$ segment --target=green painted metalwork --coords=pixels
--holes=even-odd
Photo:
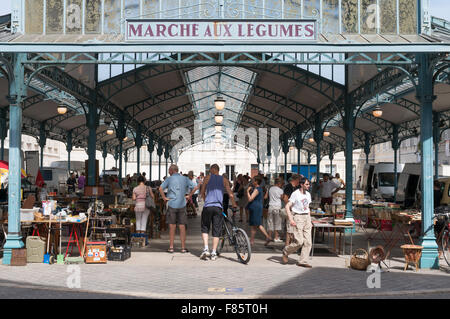
[[[162,156],[164,151],[163,144],[161,140],[158,141],[157,154],[159,158],[158,165],[159,173],[158,178],[161,182],[162,181],[161,176],[161,156]]]
[[[8,127],[7,129],[7,124],[6,113],[7,113],[5,108],[0,108],[0,141],[1,145],[0,152],[0,160],[4,161],[4,142],[7,135]]]
[[[393,129],[392,140],[392,147],[394,151],[394,202],[396,202],[396,198],[398,186],[398,166],[397,168],[398,160],[398,151],[400,146],[399,139],[398,129],[398,125],[394,125],[392,129]]]
[[[39,143],[40,149],[40,167],[42,170],[43,166],[44,150],[44,148],[46,144],[46,140],[47,136],[45,122],[41,122],[40,125]]]
[[[66,148],[68,155],[68,172],[70,173],[71,164],[70,157],[71,152],[73,147],[72,140],[72,131],[68,131],[67,134],[67,139]]]
[[[88,140],[88,167],[87,186],[96,186],[96,140],[97,136],[96,132],[98,125],[98,117],[97,110],[95,104],[91,103],[88,106],[88,112],[86,115],[86,125],[89,131]]]
[[[10,104],[9,113],[10,124],[9,129],[9,138],[10,142],[9,149],[9,168],[8,191],[8,233],[4,247],[2,263],[7,265],[11,264],[12,249],[23,248],[24,246],[20,232],[21,231],[20,214],[21,200],[20,196],[21,192],[21,139],[22,117],[22,102],[27,93],[24,84],[24,67],[22,62],[26,59],[26,54],[18,54],[14,56],[11,69],[12,73],[8,73],[9,79],[9,100]]]
[[[449,45],[429,43],[425,45],[419,44],[392,44],[388,46],[377,44],[360,44],[337,45],[333,44],[271,45],[234,45],[220,46],[220,50],[213,45],[203,46],[199,45],[193,50],[198,53],[188,53],[193,47],[171,45],[169,50],[163,45],[130,44],[126,43],[120,45],[110,44],[84,46],[59,44],[55,46],[46,44],[45,48],[38,44],[31,43],[26,46],[29,53],[37,53],[23,63],[28,64],[52,65],[61,64],[158,64],[215,65],[235,65],[272,64],[284,64],[293,65],[297,64],[328,65],[415,65],[415,61],[406,55],[398,52],[412,52],[419,50],[426,52],[444,52],[449,49]],[[17,52],[21,50],[21,44],[9,42],[7,46],[0,44],[0,51],[7,52]],[[379,52],[373,57],[368,53]],[[343,53],[349,53],[346,58]],[[40,53],[42,52],[56,52],[54,53]],[[95,51],[98,55],[91,53]],[[223,53],[214,53],[218,51]]]
[[[139,125],[136,131],[135,146],[137,150],[137,173],[139,176],[140,172],[140,150],[142,146],[142,127],[140,126]]]
[[[433,196],[433,127],[432,105],[435,98],[433,95],[432,70],[430,63],[430,56],[422,53],[417,53],[417,59],[420,64],[419,75],[419,88],[417,95],[421,102],[421,126],[422,164],[422,177],[421,181],[422,195],[422,236],[420,240],[423,247],[420,263],[420,268],[439,268],[438,251],[433,226],[434,205]]]

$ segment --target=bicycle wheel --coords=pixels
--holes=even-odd
[[[449,231],[445,231],[442,237],[442,248],[444,257],[448,265],[450,266],[450,235]]]
[[[238,258],[241,263],[246,264],[250,261],[251,253],[251,247],[250,242],[246,233],[243,229],[237,228],[234,234],[234,244],[236,253]]]

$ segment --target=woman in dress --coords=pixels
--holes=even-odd
[[[138,178],[138,185],[133,189],[133,193],[132,198],[135,202],[136,226],[136,233],[146,233],[146,226],[150,211],[146,206],[145,203],[147,196],[151,196],[154,200],[155,198],[153,193],[151,187],[147,187],[145,184],[145,179],[141,174]]]
[[[254,243],[254,239],[256,234],[257,228],[263,233],[266,238],[266,246],[273,240],[268,234],[262,224],[263,210],[263,197],[264,195],[262,187],[260,186],[262,181],[261,177],[255,176],[253,180],[253,187],[248,187],[247,192],[248,203],[249,202],[248,206],[250,213],[250,217],[249,224],[251,228],[251,237],[250,242],[253,247]]]

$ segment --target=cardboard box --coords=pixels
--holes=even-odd
[[[22,248],[20,249],[12,249],[11,266],[26,266],[27,264],[27,250],[26,248]]]
[[[86,258],[86,262],[87,264],[98,263],[106,263],[107,261],[107,251],[106,242],[87,242],[86,245],[86,250],[85,254]]]

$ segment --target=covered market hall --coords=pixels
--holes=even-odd
[[[299,168],[301,150],[315,157],[318,173],[321,159],[326,156],[332,161],[335,153],[345,153],[345,220],[354,221],[353,150],[362,148],[368,157],[372,145],[391,141],[397,171],[398,151],[401,141],[420,136],[422,177],[421,184],[421,268],[438,268],[438,248],[433,228],[433,180],[438,177],[438,146],[443,131],[450,128],[450,105],[446,94],[449,90],[450,46],[448,23],[433,29],[438,23],[429,15],[429,0],[116,0],[20,0],[12,2],[12,13],[0,33],[0,135],[3,155],[3,140],[9,135],[8,222],[3,264],[10,264],[12,250],[24,246],[21,230],[21,134],[37,137],[42,151],[48,138],[65,143],[69,154],[74,146],[87,149],[87,186],[97,186],[96,151],[101,151],[104,159],[111,153],[118,162],[119,183],[122,183],[124,155],[134,148],[137,152],[137,173],[140,173],[140,153],[144,146],[150,155],[155,151],[160,160],[158,177],[150,171],[149,180],[162,180],[167,162],[176,163],[181,150],[218,138],[233,142],[241,129],[248,135],[239,143],[256,151],[258,164],[277,154],[284,154],[285,166],[280,176],[287,180],[286,158],[291,149],[297,149]],[[224,108],[219,110],[213,105],[216,100],[226,101]],[[260,136],[264,129],[272,134],[262,142]],[[399,184],[396,170],[395,188]]]

